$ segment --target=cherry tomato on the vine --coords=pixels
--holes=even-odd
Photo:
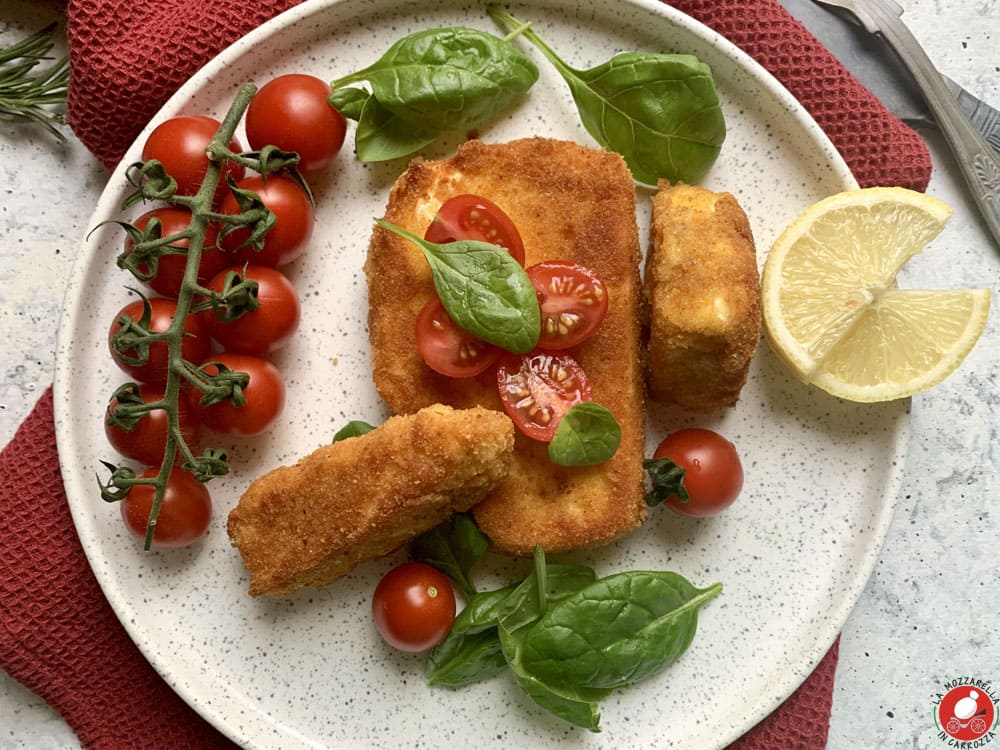
[[[275,366],[263,358],[245,354],[223,352],[212,356],[201,368],[210,375],[218,375],[219,369],[215,363],[221,364],[231,370],[246,373],[249,377],[249,382],[242,392],[245,403],[240,407],[227,400],[205,406],[201,405],[198,392],[191,396],[192,407],[203,425],[217,432],[240,436],[253,436],[263,432],[270,427],[283,410],[285,399],[285,387],[281,374]]]
[[[328,103],[327,98],[331,92],[330,86],[322,80],[311,75],[289,74],[280,76],[267,83],[256,93],[247,110],[245,123],[247,139],[252,149],[259,150],[268,145],[273,145],[285,151],[295,151],[301,159],[296,168],[303,174],[313,174],[326,168],[341,149],[346,134],[346,118]]]
[[[206,284],[206,288],[222,293],[228,273],[234,272],[244,279],[255,281],[258,285],[257,294],[258,308],[230,321],[221,320],[211,309],[203,312],[205,325],[210,335],[227,351],[251,354],[263,354],[276,350],[288,343],[297,329],[300,321],[300,303],[293,285],[281,272],[271,267],[249,265],[245,267],[235,267],[221,271]]]
[[[232,252],[230,265],[241,265],[245,263],[270,266],[281,266],[298,258],[304,251],[314,227],[314,210],[308,195],[299,183],[291,177],[279,174],[272,174],[267,176],[251,176],[239,182],[237,187],[256,193],[266,207],[274,213],[276,221],[264,238],[263,248],[258,251],[249,246],[239,247],[250,238],[250,229],[242,228],[220,236],[219,243],[223,249]],[[219,209],[220,213],[234,215],[240,213],[239,206],[234,195],[230,191],[223,200]]]
[[[168,415],[165,409],[154,409],[142,416],[131,431],[111,422],[105,421],[105,432],[111,444],[121,455],[147,465],[158,465],[163,460],[168,434]],[[186,397],[183,392],[178,394],[177,409],[179,428],[182,436],[188,446],[193,447],[197,444],[200,434],[200,425]],[[141,384],[139,388],[139,396],[144,403],[153,403],[163,399],[164,389],[161,385]],[[112,398],[107,410],[109,415],[118,403],[118,399]]]
[[[144,309],[143,300],[135,300],[124,307],[116,314],[110,327],[108,339],[112,357],[121,369],[140,382],[165,384],[167,378],[169,358],[167,341],[156,341],[148,345],[148,356],[143,364],[133,364],[125,361],[124,357],[141,359],[140,353],[133,348],[122,353],[117,351],[111,343],[121,328],[118,322],[123,315],[138,321],[142,319]],[[184,319],[181,352],[182,358],[194,364],[204,361],[210,350],[210,340],[198,315],[188,315]],[[173,321],[177,306],[175,301],[161,298],[148,299],[151,312],[148,328],[151,333],[164,333]]]
[[[194,195],[198,190],[208,169],[209,161],[206,151],[207,146],[221,125],[219,121],[211,117],[198,115],[182,115],[164,121],[152,131],[142,149],[142,161],[156,159],[162,163],[166,171],[177,183],[177,193],[181,195]],[[246,172],[241,165],[229,162],[223,168],[216,197],[220,196],[226,185],[226,174],[238,182]],[[230,150],[239,154],[243,149],[238,140],[234,137],[230,143]]]
[[[608,297],[605,283],[592,270],[578,264],[560,261],[549,261],[536,264],[526,269],[526,273],[535,288],[541,312],[541,333],[537,347],[547,349],[566,349],[577,345],[589,337],[600,324],[606,315],[608,306]]]
[[[585,371],[575,359],[565,352],[535,351],[524,356],[508,355],[501,358],[497,371],[497,384],[503,408],[519,430],[529,437],[544,442],[551,440],[563,415],[575,404],[591,400],[591,389]]]
[[[187,254],[165,254],[158,257],[156,275],[146,282],[153,290],[166,297],[175,298],[179,295],[187,261]],[[167,237],[185,231],[189,226],[191,219],[191,213],[189,209],[179,206],[163,206],[144,213],[132,222],[134,226],[141,230],[145,229],[149,222],[155,218],[160,222],[160,237]],[[198,281],[203,284],[220,270],[225,267],[229,260],[216,246],[216,237],[217,229],[214,224],[209,224],[206,228],[199,268]],[[170,244],[175,247],[188,249],[189,239],[182,239]],[[132,239],[126,236],[125,243],[126,251],[133,245]],[[139,268],[145,272],[149,269],[142,263]]]
[[[435,295],[424,306],[418,315],[416,325],[416,345],[426,364],[435,371],[446,376],[458,378],[473,377],[483,372],[496,362],[501,352],[499,348],[479,339],[462,329],[452,321],[439,298]]]
[[[505,212],[495,204],[480,196],[468,194],[463,194],[448,199],[439,209],[434,219],[426,230],[424,237],[428,241],[440,244],[461,240],[476,240],[502,246],[523,266],[525,261],[525,252],[523,242],[515,225]]]
[[[664,503],[680,514],[691,516],[708,516],[719,512],[730,506],[741,492],[744,481],[744,472],[735,446],[716,432],[706,429],[691,428],[680,430],[666,437],[659,445],[653,455],[653,459],[668,459],[684,471],[681,481],[688,496],[686,502],[675,492],[666,497]]]
[[[207,532],[211,520],[212,506],[210,495],[206,487],[180,468],[173,467],[168,477],[153,536],[153,547],[168,548],[187,546],[201,537]],[[127,528],[137,538],[144,540],[156,489],[151,485],[134,485],[121,502],[121,514]],[[138,475],[143,478],[154,478],[160,471],[156,468],[148,468]]]
[[[395,567],[382,578],[374,592],[372,602],[372,613],[376,628],[386,642],[401,650],[412,652],[424,651],[440,643],[448,633],[455,619],[456,603],[453,589],[448,578],[436,569],[423,563],[409,562]]]

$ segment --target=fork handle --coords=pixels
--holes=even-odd
[[[865,9],[875,22],[884,38],[894,49],[916,80],[936,121],[957,159],[959,166],[995,242],[1000,246],[1000,160],[983,136],[978,132],[957,105],[956,100],[949,94],[942,77],[908,28],[895,16],[887,12],[879,2],[868,4]]]

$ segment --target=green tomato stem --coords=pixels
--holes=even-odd
[[[201,288],[197,281],[207,227],[216,216],[211,209],[226,160],[231,153],[228,148],[237,127],[257,90],[253,84],[245,84],[240,89],[207,150],[210,158],[206,174],[196,194],[184,203],[190,208],[192,216],[188,229],[189,234],[186,265],[177,301],[176,313],[166,333],[168,344],[168,370],[164,393],[168,423],[167,439],[163,459],[154,482],[155,491],[144,540],[144,549],[151,549],[157,521],[165,494],[167,481],[174,464],[178,450],[189,460],[195,460],[181,433],[178,403],[182,380],[192,380],[190,371],[182,356],[185,320],[193,305],[195,295]]]

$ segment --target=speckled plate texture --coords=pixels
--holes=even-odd
[[[370,621],[370,595],[378,578],[402,559],[402,554],[364,565],[336,584],[282,601],[250,599],[247,576],[225,533],[225,517],[252,478],[322,446],[350,418],[378,422],[387,414],[371,383],[362,262],[373,218],[384,211],[389,187],[406,163],[362,165],[346,146],[335,168],[316,189],[318,223],[307,255],[286,269],[301,293],[304,317],[296,341],[272,359],[288,379],[288,408],[276,429],[258,439],[217,441],[231,453],[233,473],[211,483],[216,514],[208,538],[186,550],[145,554],[124,529],[117,510],[104,503],[96,490],[101,458],[115,459],[103,436],[102,413],[112,388],[124,379],[107,353],[107,328],[135,282],[114,265],[123,233],[109,225],[85,238],[68,295],[58,343],[56,386],[57,433],[70,505],[84,548],[110,602],[145,656],[184,699],[237,742],[251,748],[327,747],[332,748],[723,748],[777,706],[808,675],[838,633],[872,569],[897,496],[908,418],[907,402],[863,406],[841,402],[793,380],[763,342],[738,407],[706,418],[654,409],[647,430],[650,447],[675,428],[694,425],[717,429],[737,444],[748,479],[741,500],[718,518],[692,521],[661,509],[635,534],[605,549],[569,556],[593,564],[601,574],[628,569],[674,569],[701,586],[721,580],[725,592],[702,611],[697,638],[681,660],[661,675],[602,701],[602,733],[572,729],[533,706],[506,674],[461,691],[428,688],[423,679],[424,657],[396,652],[382,643]],[[718,35],[656,1],[546,0],[512,7],[576,67],[589,67],[624,49],[695,53],[713,67],[729,129],[721,156],[703,184],[736,194],[751,219],[760,260],[783,227],[811,202],[855,184],[843,162],[807,113],[769,75]],[[329,80],[367,65],[404,33],[455,23],[496,32],[481,6],[451,0],[306,2],[243,38],[190,80],[149,125],[179,113],[224,114],[238,85],[287,72],[308,72]],[[480,131],[483,140],[496,142],[533,134],[589,143],[564,82],[526,42],[542,74],[523,104]],[[90,226],[116,216],[127,185],[119,167],[98,205]],[[517,565],[497,559],[485,564],[483,586]],[[640,228],[645,237],[651,193],[639,189]],[[458,146],[458,138],[433,145],[427,156],[447,156]],[[121,164],[138,160],[143,134]]]

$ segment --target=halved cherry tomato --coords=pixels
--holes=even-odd
[[[605,285],[598,275],[582,265],[560,261],[547,261],[528,267],[526,272],[536,291],[541,312],[541,333],[537,347],[547,349],[565,349],[575,346],[589,337],[600,324],[606,315],[608,306],[608,297]]]
[[[266,84],[256,93],[247,110],[245,125],[248,143],[257,151],[270,144],[283,150],[296,152],[300,158],[297,168],[302,174],[312,174],[324,170],[340,150],[346,134],[346,118],[326,100],[331,92],[329,84],[313,76],[301,74],[289,74],[277,77]]]
[[[267,430],[282,412],[285,401],[285,386],[280,373],[274,365],[261,357],[235,353],[223,352],[211,357],[210,361],[202,364],[202,369],[211,376],[219,373],[218,362],[231,370],[248,374],[249,382],[242,392],[245,403],[240,407],[227,400],[204,406],[200,402],[198,393],[191,396],[191,404],[200,421],[204,426],[221,433],[242,436],[254,436]]]
[[[456,378],[473,377],[483,372],[496,362],[501,352],[499,348],[477,338],[462,329],[451,320],[439,298],[435,295],[426,303],[417,317],[416,330],[416,345],[426,364],[440,374]]]
[[[681,481],[688,497],[685,501],[676,493],[669,495],[663,502],[679,514],[698,517],[712,515],[723,510],[733,503],[743,489],[744,475],[742,465],[734,445],[716,432],[698,428],[688,428],[672,433],[660,443],[653,455],[654,459],[667,459],[684,471]]]
[[[306,192],[295,179],[277,173],[266,176],[252,176],[240,181],[238,187],[256,193],[266,207],[274,213],[276,221],[264,238],[263,248],[258,251],[249,246],[240,247],[250,236],[250,229],[242,228],[220,236],[219,243],[223,249],[232,253],[230,265],[250,264],[272,266],[281,266],[298,258],[304,251],[314,227],[314,213],[312,204]],[[234,215],[241,212],[233,193],[229,192],[223,200],[219,209],[220,213]]]
[[[153,546],[161,548],[183,547],[191,544],[207,532],[211,519],[212,508],[211,497],[206,487],[180,468],[171,468],[166,485],[165,492],[159,511],[153,536]],[[134,485],[121,502],[121,513],[127,529],[140,540],[145,538],[147,525],[154,500],[155,490],[152,485]],[[138,475],[143,478],[153,478],[159,473],[159,469],[149,467]]]
[[[165,297],[176,298],[180,291],[187,260],[187,254],[168,254],[157,258],[157,274],[146,283],[154,290]],[[187,229],[191,220],[191,213],[188,208],[177,206],[163,206],[144,213],[133,222],[134,226],[141,230],[145,229],[149,222],[155,218],[160,222],[160,237],[166,237],[180,233]],[[228,259],[216,246],[217,227],[210,223],[206,228],[199,268],[198,281],[203,284],[228,264]],[[176,247],[187,249],[189,240],[183,239],[170,244]],[[125,243],[126,250],[132,247],[133,241],[126,236]],[[145,264],[140,264],[140,270],[147,271]]]
[[[164,409],[154,409],[145,414],[130,431],[112,422],[105,421],[105,431],[111,445],[122,455],[146,465],[159,465],[163,459],[168,435],[168,415]],[[197,445],[200,434],[200,425],[184,392],[178,393],[177,410],[180,432],[186,443],[193,448]],[[147,404],[163,400],[164,388],[158,385],[148,384],[140,384],[138,391],[138,395],[142,402]],[[119,399],[112,398],[107,409],[109,416],[118,403]]]
[[[425,232],[424,238],[429,241],[440,244],[461,240],[476,240],[502,246],[523,266],[525,261],[525,252],[523,242],[515,225],[503,210],[488,200],[478,195],[464,194],[450,198],[439,208],[436,216]]]
[[[409,562],[395,567],[381,579],[374,592],[372,602],[372,614],[377,629],[387,643],[401,650],[412,652],[424,651],[440,643],[448,633],[454,621],[456,609],[454,592],[448,578],[436,569],[423,563]]]
[[[249,354],[265,354],[286,345],[297,329],[300,321],[300,303],[293,285],[279,270],[264,266],[249,265],[245,267],[235,267],[221,271],[208,282],[206,288],[222,293],[227,276],[231,271],[245,279],[255,281],[258,285],[257,294],[258,308],[230,321],[220,320],[213,310],[204,311],[204,322],[209,333],[225,350]]]
[[[498,390],[504,409],[519,429],[527,436],[546,443],[551,440],[563,415],[575,404],[591,400],[591,388],[584,369],[575,359],[565,352],[536,351],[524,356],[509,355],[501,358],[497,373]]]
[[[169,355],[167,341],[152,342],[148,348],[148,356],[143,364],[133,364],[125,361],[124,356],[140,360],[139,352],[133,349],[118,353],[111,344],[114,336],[122,329],[118,322],[122,316],[128,316],[139,322],[142,318],[144,308],[142,300],[136,300],[123,307],[115,317],[110,327],[108,339],[112,357],[121,369],[140,382],[164,384],[167,378]],[[204,360],[210,350],[210,340],[198,315],[187,315],[183,325],[184,336],[181,345],[181,354],[184,359],[195,364]],[[153,333],[165,333],[173,320],[177,308],[176,301],[160,298],[148,299],[150,305],[151,315],[148,328]]]
[[[196,115],[183,115],[166,120],[153,130],[143,147],[142,158],[144,162],[153,159],[160,161],[166,171],[177,183],[177,193],[181,195],[194,195],[200,187],[209,166],[209,161],[206,151],[207,146],[221,125],[219,121],[211,117]],[[216,195],[217,199],[226,188],[227,174],[237,181],[244,176],[245,170],[243,166],[230,162],[224,166]],[[230,150],[239,154],[243,149],[238,140],[234,137],[230,143]]]

